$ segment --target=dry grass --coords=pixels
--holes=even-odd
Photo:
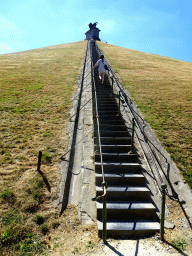
[[[191,188],[192,188],[192,63],[184,62],[156,55],[150,54],[106,44],[99,42],[98,45],[106,56],[117,73],[123,84],[130,93],[142,112],[145,120],[147,120],[156,133],[158,137],[173,159]]]
[[[80,70],[85,51],[86,43],[85,41],[67,44],[0,56],[0,113],[1,117],[0,130],[0,233],[0,255],[25,255],[29,249],[36,255],[45,248],[55,246],[54,242],[49,246],[44,241],[44,237],[48,236],[51,232],[54,240],[55,233],[58,237],[57,228],[66,220],[64,216],[58,217],[58,207],[59,185],[61,180],[60,165],[60,156],[67,151],[68,134],[67,129],[67,125],[70,114],[72,96],[77,90],[77,83]],[[43,152],[43,156],[41,169],[43,176],[37,173],[37,157],[40,150]],[[43,225],[39,225],[34,221],[39,215],[43,215]],[[81,226],[77,220],[76,226]],[[64,232],[61,229],[59,236]]]

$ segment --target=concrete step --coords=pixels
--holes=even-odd
[[[116,99],[112,96],[110,94],[110,97],[104,97],[102,98],[98,97],[97,100],[98,105],[102,104],[100,105],[102,106],[110,103],[117,106],[118,106]]]
[[[100,130],[104,130],[117,131],[127,131],[127,126],[125,125],[121,125],[107,124],[100,124],[99,126]]]
[[[99,107],[97,108],[99,115],[102,114],[103,115],[104,114],[108,115],[108,113],[113,115],[117,115],[119,112],[118,107],[101,107],[103,108]],[[93,108],[93,112],[95,112],[96,111],[96,107],[94,110]]]
[[[118,111],[118,106],[115,105],[117,104],[113,104],[113,105],[106,106],[108,105],[102,106],[98,105],[98,109],[97,107],[98,111]],[[95,108],[92,109],[95,110]]]
[[[108,116],[115,116],[119,115],[119,114],[118,110],[111,111],[99,110],[98,109],[98,114],[100,118],[103,116],[105,117],[103,118],[108,118]],[[93,114],[96,114],[94,110]]]
[[[100,91],[98,92],[97,90],[97,99],[103,98],[107,97],[105,98],[112,98],[113,94],[112,96],[111,90],[109,91],[110,90],[106,90],[104,91]]]
[[[113,106],[117,107],[117,104],[114,102],[115,103],[111,102],[108,102],[104,103],[99,103],[98,106],[100,108],[111,107],[115,107]],[[95,105],[94,104],[93,109],[95,109]]]
[[[101,144],[104,145],[127,145],[129,144],[130,146],[131,142],[131,138],[129,137],[101,137]],[[95,144],[98,144],[96,143],[97,141],[97,137],[95,137]]]
[[[103,163],[104,168],[104,172],[107,174],[108,173],[141,173],[141,165],[138,163]],[[99,162],[95,162],[95,172],[97,173],[101,173],[101,163]]]
[[[97,104],[97,105],[102,107],[105,106],[117,106],[115,99],[113,100],[112,98],[111,100],[99,101],[98,99]],[[93,110],[95,108],[95,104],[93,104]]]
[[[99,120],[105,119],[106,120],[122,120],[122,118],[121,114],[119,115],[115,115],[114,117],[113,113],[111,116],[111,114],[105,115],[99,114]],[[96,115],[97,114],[93,113],[93,118],[96,119]]]
[[[98,101],[102,101],[104,98],[104,102],[106,99],[110,100],[114,99],[114,98],[113,94],[109,93],[105,93],[99,92],[101,93],[97,93],[97,99]]]
[[[105,88],[104,90],[100,88],[103,87],[99,85],[96,90],[96,93],[98,97],[103,95],[107,95],[111,97],[112,95],[113,97],[112,90],[110,87]]]
[[[105,176],[105,180],[109,186],[112,185],[118,186],[119,185],[130,186],[128,185],[137,186],[144,186],[145,184],[145,178],[143,174],[131,173],[106,173]],[[102,180],[103,182],[103,177],[101,173],[96,173],[95,175],[96,181],[96,185],[101,186]]]
[[[100,119],[99,122],[100,126],[101,124],[114,125],[124,125],[125,121],[124,123],[124,120],[110,120]],[[96,118],[94,121],[94,124],[98,123],[97,122]]]
[[[118,152],[123,153],[128,153],[130,150],[131,145],[102,145],[102,153],[120,153]],[[99,149],[98,145],[94,145],[94,151],[98,153],[99,153]]]
[[[106,85],[104,86],[100,86],[100,84],[97,88],[96,86],[96,93],[99,94],[106,93],[104,94],[108,93],[111,94],[111,90],[112,91],[110,86]]]
[[[129,200],[134,201],[132,200],[139,201],[144,200],[148,200],[150,195],[150,191],[148,188],[144,187],[140,187],[136,186],[137,187],[125,186],[111,186],[111,185],[107,187],[107,200],[112,200],[117,201],[115,200],[120,200],[124,201]],[[96,196],[101,196],[103,193],[103,188],[100,186],[96,186]]]
[[[125,137],[130,138],[130,135],[128,131],[120,131],[104,130],[100,130],[100,136],[103,137],[114,137],[118,138],[121,137]],[[94,137],[97,137],[97,132],[99,131],[95,130],[94,131]]]
[[[138,158],[138,155],[136,154],[120,153],[102,153],[103,162],[107,162],[122,163],[136,163]],[[100,162],[101,160],[101,155],[98,153],[96,153],[95,156],[95,162]]]
[[[111,89],[111,86],[108,79],[107,80],[107,76],[105,76],[104,83],[105,84],[101,84],[101,81],[98,76],[95,81],[96,83],[95,82],[96,88],[96,90],[100,89],[101,90],[105,90],[107,87],[107,89]]]
[[[97,101],[98,105],[101,104],[111,104],[109,103],[113,104],[117,104],[115,99],[116,98],[112,97],[108,99],[102,98],[103,99],[98,99]],[[95,104],[95,100],[93,100],[94,106]]]
[[[96,92],[97,98],[98,98],[102,99],[102,95],[105,95],[113,98],[113,96],[112,89],[105,84],[103,85],[99,83],[98,84],[97,86],[96,84]],[[105,87],[105,89],[102,88]],[[105,99],[104,96],[103,98]]]
[[[160,225],[158,221],[152,221],[148,220],[142,221],[131,221],[127,220],[122,221],[110,220],[111,221],[107,221],[107,236],[110,237],[141,237],[151,235],[157,232],[159,232],[160,228]],[[97,223],[98,231],[98,235],[101,236],[102,236],[103,225],[102,221],[99,221],[98,219]]]
[[[115,202],[117,201],[107,201],[106,208],[107,206],[107,221],[112,220],[126,220],[139,220],[137,219],[144,220],[157,220],[156,209],[156,208],[152,203],[148,202],[137,202],[121,201]],[[97,211],[97,218],[98,220],[102,220],[103,201],[96,203]]]

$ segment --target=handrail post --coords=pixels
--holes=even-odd
[[[161,219],[160,234],[160,238],[162,242],[164,239],[164,226],[165,210],[165,189],[167,188],[166,184],[162,184],[161,186],[162,190],[162,199],[161,214]]]
[[[114,81],[113,77],[111,77],[112,82],[112,86],[111,89],[112,87],[111,91],[111,95],[113,92],[113,85]]]
[[[121,91],[119,91],[119,111],[118,115],[120,115],[120,97]]]
[[[133,154],[134,152],[134,137],[135,123],[135,118],[132,118],[132,133],[131,142],[131,146],[129,154]]]
[[[94,77],[94,71],[93,73],[92,71],[93,77],[92,75],[94,89],[95,99],[95,112],[97,123],[98,141],[100,152],[101,161],[101,165],[102,171],[103,181],[101,185],[103,188],[103,194],[104,195],[93,198],[92,199],[93,201],[97,200],[102,197],[103,203],[103,208],[102,215],[103,225],[102,236],[104,243],[106,243],[107,231],[106,223],[107,219],[107,213],[106,198],[106,194],[107,184],[105,181],[104,171],[103,162],[102,152],[101,141],[100,135],[99,120],[98,110],[97,101],[97,96]],[[93,71],[93,62],[91,66],[92,70]]]
[[[104,182],[102,183],[103,191],[103,206],[102,217],[103,223],[102,238],[104,243],[106,243],[107,231],[107,226],[106,228],[107,222],[107,213],[106,198],[106,190],[107,186],[106,182]]]

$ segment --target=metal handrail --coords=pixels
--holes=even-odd
[[[105,177],[103,161],[103,156],[101,144],[100,129],[99,117],[98,110],[97,94],[96,92],[95,79],[93,67],[93,61],[92,61],[91,65],[91,69],[93,76],[92,74],[94,92],[95,100],[95,109],[97,124],[97,129],[99,144],[99,148],[101,160],[102,179],[103,181],[101,185],[102,185],[103,189],[103,194],[101,197],[97,197],[93,198],[93,200],[97,200],[102,197],[103,201],[103,213],[102,211],[103,226],[102,237],[105,244],[106,242],[107,231],[106,224],[107,211],[106,202],[106,198],[107,190],[106,192],[107,186],[107,185],[105,181]],[[91,60],[93,60],[92,55],[92,51],[90,51],[91,53]]]
[[[105,182],[104,172],[103,163],[102,150],[101,143],[99,123],[98,107],[97,98],[97,96],[95,83],[95,79],[93,69],[93,61],[91,67],[92,68],[93,80],[93,84],[95,100],[95,108],[96,112],[95,110],[96,113],[97,127],[99,142],[99,146],[101,157],[102,172],[103,182]],[[91,58],[92,56],[92,51],[91,53]]]

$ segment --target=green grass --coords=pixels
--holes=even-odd
[[[60,223],[58,221],[53,223],[52,224],[52,228],[57,229],[55,228],[59,227]]]
[[[44,162],[47,163],[45,162],[51,163],[52,159],[52,156],[48,153],[43,153],[42,156],[42,162]]]
[[[8,211],[3,213],[2,218],[2,223],[7,226],[8,225],[20,223],[23,219],[21,215],[20,215],[18,210],[17,209],[11,210],[13,209],[9,210]]]
[[[7,189],[6,189],[0,193],[0,198],[2,198],[4,202],[13,203],[15,202],[15,197],[16,199],[14,191]]]
[[[36,214],[35,217],[35,221],[38,225],[42,225],[45,221],[45,217],[39,214]]]
[[[30,247],[30,250],[36,252],[36,253],[44,250],[44,249],[40,242],[37,249],[37,245],[35,245],[37,239],[33,233],[31,233],[31,227],[26,225],[13,223],[7,227],[6,228],[0,235],[0,252],[1,250],[2,249],[8,247],[12,248],[13,251],[18,251],[18,248],[21,253],[26,252],[29,248],[27,247]]]
[[[41,232],[45,235],[49,232],[49,228],[47,224],[42,224],[40,228],[41,228]]]
[[[40,200],[43,196],[43,191],[44,183],[43,179],[39,174],[35,179],[31,179],[30,181],[32,186],[31,187],[29,191],[32,195],[35,200]]]
[[[41,242],[40,241],[39,239],[32,234],[29,234],[25,240],[19,244],[19,250],[23,256],[25,255],[29,255],[35,253],[39,253],[37,254],[41,253],[40,254],[46,251],[46,249],[45,245]]]
[[[53,216],[58,210],[52,207],[52,201],[58,199],[60,178],[61,174],[60,169],[60,161],[59,156],[61,152],[66,152],[68,144],[67,123],[68,125],[72,103],[72,97],[76,92],[78,88],[77,84],[86,46],[86,42],[85,41],[55,46],[20,53],[8,54],[0,56],[0,63],[1,67],[0,74],[0,115],[1,119],[0,126],[0,219],[0,255],[4,256],[11,255],[41,255],[47,246],[43,242],[45,235],[55,231],[59,235],[64,233],[58,229],[59,223]],[[41,169],[43,175],[42,176],[37,172],[38,154],[39,150],[43,153]],[[48,189],[48,183],[53,191],[52,195]],[[47,178],[47,185],[42,177]],[[13,67],[10,71],[9,67]]]
[[[92,241],[89,241],[87,245],[84,246],[88,249],[90,249],[88,248],[93,249],[95,245]]]
[[[74,250],[71,252],[74,254],[79,253],[79,252],[81,249],[82,248],[74,247]]]
[[[186,249],[187,245],[186,241],[185,240],[180,238],[181,237],[176,237],[178,238],[173,240],[173,245],[179,249],[183,251]]]

